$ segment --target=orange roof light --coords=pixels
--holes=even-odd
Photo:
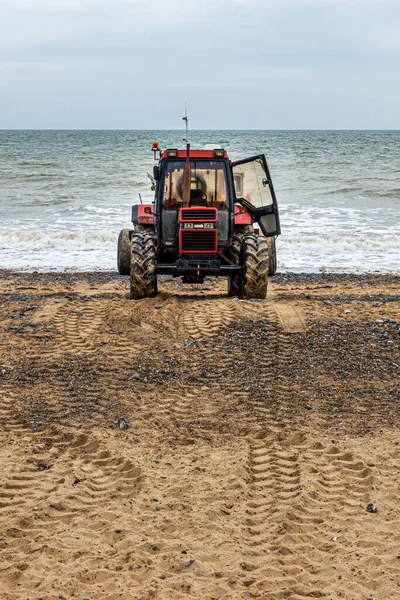
[[[159,142],[156,141],[152,143],[152,150],[158,150],[159,148]]]

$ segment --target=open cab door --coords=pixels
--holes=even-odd
[[[262,154],[231,163],[236,199],[240,203],[251,213],[255,221],[257,221],[264,236],[268,237],[280,235],[280,228],[278,208],[275,194],[266,159],[264,154]]]

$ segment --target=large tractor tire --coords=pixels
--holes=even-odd
[[[268,255],[268,246],[267,239],[263,236],[253,234],[245,236],[243,240],[241,254],[241,259],[244,266],[244,276],[240,292],[240,295],[247,299],[265,299],[267,291],[269,266]]]
[[[233,235],[232,246],[232,251],[235,257],[237,265],[239,263],[241,249],[244,236],[253,234],[253,229],[252,225],[238,225],[240,226],[235,226]],[[239,276],[232,276],[228,278],[228,296],[239,296]]]
[[[154,297],[157,293],[157,277],[155,271],[155,246],[154,237],[151,233],[141,232],[133,232],[131,236],[131,259],[130,282],[130,299],[140,299],[150,297]]]
[[[118,270],[121,275],[130,275],[130,265],[131,257],[130,236],[133,229],[129,228],[121,229],[118,239],[117,258]]]
[[[277,262],[276,243],[275,238],[271,237],[267,237],[268,251],[268,264],[269,266],[268,271],[268,275],[273,277],[276,273],[277,269]]]

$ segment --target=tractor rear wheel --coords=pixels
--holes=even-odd
[[[244,266],[244,276],[240,286],[240,295],[247,299],[265,299],[267,291],[269,263],[268,262],[268,246],[267,239],[263,236],[253,234],[245,236],[242,244],[241,259]]]
[[[155,244],[153,234],[142,232],[133,232],[131,236],[131,257],[130,280],[130,299],[140,299],[148,297],[154,297],[157,293],[157,277],[155,271]]]
[[[277,262],[276,243],[275,238],[271,237],[267,237],[268,249],[268,265],[269,263],[268,275],[271,276],[275,275],[277,270]]]
[[[238,225],[240,226],[235,226],[233,235],[232,244],[232,252],[236,260],[236,263],[239,264],[241,249],[244,236],[253,234],[253,229],[252,225]],[[228,278],[228,296],[239,296],[239,277],[236,275]]]
[[[129,228],[121,229],[118,239],[117,258],[118,270],[121,275],[130,275],[130,235],[133,230]]]

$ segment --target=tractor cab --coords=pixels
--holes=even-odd
[[[158,162],[153,170],[152,187],[155,193],[154,203],[134,205],[131,210],[134,229],[121,231],[118,247],[118,264],[120,273],[131,275],[131,298],[137,298],[156,294],[157,274],[168,274],[176,277],[181,276],[184,282],[201,283],[206,276],[226,276],[229,282],[229,294],[241,297],[265,297],[268,274],[272,275],[276,270],[275,237],[280,234],[278,207],[265,155],[257,155],[245,160],[231,162],[225,149],[212,147],[201,150],[191,150],[189,144],[185,150],[175,149],[160,150],[155,142],[152,149]],[[151,280],[145,285],[140,282],[146,269]]]
[[[186,198],[184,198],[184,173],[186,162],[186,151],[167,150],[162,154],[160,164],[154,171],[155,176],[160,181],[156,193],[156,212],[159,217],[158,221],[160,237],[165,248],[173,247],[180,237],[191,241],[192,246],[197,239],[198,250],[202,252],[208,249],[208,245],[202,248],[202,239],[200,230],[210,230],[214,229],[217,235],[216,242],[220,245],[228,241],[230,230],[229,216],[233,210],[233,195],[229,185],[229,162],[226,155],[216,157],[212,151],[192,151],[189,162],[190,168],[190,180],[188,184],[189,190]],[[192,228],[193,232],[185,231],[183,235],[178,232],[182,229],[188,230]],[[210,231],[204,236],[210,239],[211,235]]]

